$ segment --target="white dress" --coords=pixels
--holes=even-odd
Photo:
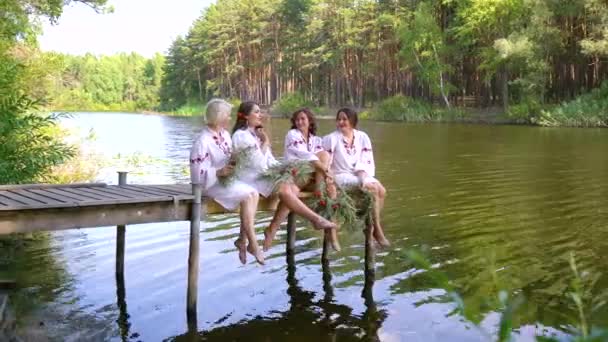
[[[274,184],[272,182],[260,179],[259,178],[269,167],[278,163],[274,157],[269,146],[263,148],[260,140],[251,128],[237,130],[232,136],[233,144],[233,149],[236,151],[251,147],[252,150],[248,164],[239,170],[240,172],[236,175],[237,179],[257,190],[258,193],[267,198],[272,192]]]
[[[370,183],[376,183],[380,182],[375,178],[375,166],[371,142],[367,134],[358,130],[354,130],[354,139],[352,145],[348,144],[345,138],[338,130],[329,134],[323,138],[323,148],[330,154],[332,159],[330,168],[334,175],[337,184],[342,187],[349,186],[360,186]],[[357,171],[365,171],[367,175],[362,181],[356,175]]]
[[[210,197],[227,210],[235,210],[243,200],[251,194],[256,192],[256,190],[244,183],[237,180],[226,186],[218,182],[216,172],[227,164],[230,159],[232,142],[228,131],[222,129],[218,134],[207,127],[205,127],[195,141],[191,149],[190,156],[190,166],[191,182],[194,184],[201,184],[204,196]]]
[[[290,129],[285,137],[284,148],[284,157],[285,161],[303,160],[310,161],[315,161],[319,159],[315,154],[323,150],[323,145],[322,140],[320,137],[313,135],[309,135],[308,142],[306,142],[303,135],[298,129]]]

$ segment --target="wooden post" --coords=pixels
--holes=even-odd
[[[296,235],[296,233],[295,216],[293,212],[290,212],[287,219],[287,243],[286,250],[287,254],[293,253],[295,249]]]
[[[120,330],[120,334],[123,339],[128,338],[130,325],[128,319],[126,299],[126,291],[124,273],[125,243],[126,227],[125,225],[117,225],[116,252],[116,263],[115,270],[116,286],[117,304],[119,311],[119,316],[117,322]],[[118,185],[122,186],[127,184],[127,172],[118,171]]]
[[[190,242],[189,247],[188,270],[187,306],[187,318],[189,327],[196,326],[197,314],[197,303],[199,260],[199,247],[200,233],[201,211],[201,199],[202,189],[200,184],[192,184],[192,192],[194,196],[192,204],[190,227]]]
[[[329,303],[333,300],[334,293],[333,288],[331,284],[332,277],[331,272],[329,265],[329,259],[325,258],[324,260],[322,257],[322,272],[323,288],[325,293],[324,300]],[[329,248],[327,241],[328,241],[327,235],[324,244],[324,253],[325,255],[325,250]]]
[[[116,253],[116,265],[115,270],[118,281],[118,276],[122,277],[123,285],[124,288],[124,266],[125,244],[125,237],[126,229],[125,225],[117,225],[117,230]],[[119,175],[118,182],[119,186],[126,185],[127,183],[127,172],[120,172],[119,170],[118,175]]]
[[[322,255],[321,259],[323,267],[324,266],[329,266],[329,255],[331,246],[330,245],[330,234],[331,234],[330,230],[324,230],[324,231]]]
[[[373,242],[373,228],[372,218],[368,218],[366,221],[366,227],[364,231],[365,237],[365,275],[366,281],[371,280],[375,279],[375,250]]]

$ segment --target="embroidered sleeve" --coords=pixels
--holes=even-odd
[[[190,154],[190,168],[191,182],[194,184],[201,184],[204,191],[214,185],[217,181],[216,168],[212,167],[211,160],[211,156],[209,150],[205,145],[203,137],[199,137],[192,146]]]
[[[364,171],[370,176],[375,176],[375,166],[373,153],[371,141],[367,135],[368,134],[362,133],[360,138],[361,144],[359,147],[361,150],[360,154],[359,159],[355,165],[355,172],[360,171]]]
[[[289,160],[297,159],[301,160],[314,161],[318,159],[314,151],[312,152],[308,150],[308,144],[296,130],[290,130],[287,134],[285,138],[285,158]]]
[[[322,148],[326,151],[331,155],[334,153],[333,148],[332,138],[332,134],[329,134],[322,138]]]
[[[324,150],[323,146],[323,142],[321,138],[316,136],[312,137],[311,136],[312,150],[314,154],[318,153]]]
[[[253,146],[255,145],[255,141],[251,139],[247,139],[248,137],[247,133],[243,130],[239,130],[233,134],[232,141],[233,151],[241,150],[248,147]]]

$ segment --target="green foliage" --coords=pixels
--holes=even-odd
[[[0,32],[2,33],[0,40],[7,40],[13,42],[18,40],[34,42],[38,29],[32,19],[42,16],[46,17],[55,24],[63,12],[64,6],[73,3],[84,3],[98,12],[107,12],[112,11],[111,7],[106,5],[108,0],[68,0],[64,1],[56,0],[3,0],[0,4]]]
[[[371,223],[374,203],[373,196],[371,193],[358,187],[337,188],[337,192],[335,198],[331,197],[328,192],[326,183],[322,183],[317,190],[313,191],[313,197],[306,200],[308,206],[314,211],[325,218],[339,224],[340,226],[352,231],[364,229],[366,222]]]
[[[304,95],[300,92],[291,93],[285,94],[279,99],[275,101],[271,109],[271,113],[275,115],[279,115],[282,117],[289,118],[294,111],[300,108],[307,107],[312,109],[314,105],[311,101],[307,100]]]
[[[537,123],[543,107],[538,100],[532,97],[526,97],[526,99],[514,105],[510,106],[507,113],[509,118],[516,123],[525,124],[532,124]]]
[[[60,110],[119,111],[153,110],[160,106],[158,91],[159,92],[163,75],[164,56],[157,54],[153,58],[147,59],[135,53],[127,54],[122,53],[117,55],[97,57],[89,54],[83,56],[57,55],[61,61],[56,82],[50,87],[49,92],[52,99],[50,106]]]
[[[501,283],[494,265],[489,265],[489,271],[493,284],[494,293],[484,299],[483,304],[485,311],[489,308],[499,313],[500,317],[495,337],[483,329],[481,323],[483,318],[477,314],[480,310],[464,300],[460,293],[465,290],[456,287],[446,274],[436,269],[423,252],[409,248],[406,252],[406,258],[417,268],[424,271],[433,281],[436,286],[446,291],[447,298],[455,304],[455,312],[459,314],[474,325],[486,336],[491,340],[505,342],[513,340],[513,330],[519,328],[515,326],[518,310],[527,300],[517,291],[508,291],[501,289]],[[592,315],[605,307],[608,301],[608,291],[596,293],[597,283],[601,277],[600,273],[593,275],[588,272],[579,270],[574,253],[570,253],[569,264],[573,275],[570,287],[566,295],[577,310],[578,317],[570,317],[571,325],[565,327],[570,335],[565,339],[558,339],[542,335],[535,336],[538,342],[555,342],[559,341],[580,342],[594,342],[605,341],[608,337],[608,330],[597,327],[589,327],[588,323]]]
[[[374,120],[393,121],[418,122],[449,122],[463,120],[465,119],[465,114],[462,110],[441,108],[431,105],[426,102],[401,95],[398,95],[388,98],[382,101],[367,112],[367,117]]]
[[[57,133],[56,122],[60,116],[56,114],[48,115],[36,113],[37,105],[24,95],[14,94],[1,98],[0,103],[0,184],[15,183],[33,183],[40,180],[44,180],[52,167],[62,163],[74,155],[74,149],[56,139]]]
[[[417,71],[417,73],[430,87],[433,94],[437,95],[445,93],[446,94],[453,90],[453,86],[447,82],[446,76],[451,70],[450,65],[444,62],[450,52],[448,47],[445,43],[445,34],[437,23],[431,3],[425,2],[420,2],[414,12],[402,19],[400,28],[401,54],[407,64]]]
[[[300,160],[292,162],[284,161],[270,167],[261,175],[261,179],[271,182],[273,185],[273,193],[279,190],[280,185],[286,182],[295,184],[300,187],[304,187],[311,181],[314,170],[310,162],[306,161],[298,161]]]
[[[189,104],[186,104],[182,106],[171,112],[173,114],[181,116],[194,116],[204,114],[205,110],[205,106],[203,104],[197,103],[193,103]]]
[[[256,148],[253,146],[249,146],[235,151],[233,151],[228,164],[233,166],[233,172],[227,176],[223,177],[218,177],[218,182],[225,187],[233,183],[242,173],[246,169],[246,165],[251,161],[253,150]]]
[[[572,101],[566,102],[556,106],[541,111],[540,116],[534,123],[544,126],[566,126],[589,127],[608,127],[608,82],[601,87],[596,89],[587,94],[582,95]]]
[[[56,125],[57,121],[61,115],[57,114],[48,115],[37,112],[39,103],[27,97],[19,87],[19,78],[22,68],[11,59],[0,55],[0,169],[0,184],[13,183],[30,183],[45,179],[52,167],[60,164],[74,155],[74,149],[59,140],[59,131]]]

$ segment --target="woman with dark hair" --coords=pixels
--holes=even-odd
[[[359,187],[368,191],[373,195],[375,202],[373,216],[374,227],[373,236],[379,245],[387,248],[390,244],[384,234],[380,221],[380,213],[383,207],[386,193],[385,189],[375,177],[375,166],[371,142],[368,136],[365,132],[356,129],[358,121],[357,113],[349,108],[343,108],[337,111],[336,120],[337,130],[323,138],[323,147],[332,156],[330,169],[333,173],[337,184],[340,188]]]
[[[330,155],[323,150],[322,139],[316,135],[316,122],[313,113],[307,108],[297,109],[292,115],[291,120],[292,125],[285,138],[284,147],[284,159],[287,163],[300,160],[307,161],[311,163],[315,170],[314,181],[315,190],[319,190],[319,186],[326,181],[329,195],[334,197],[336,193],[335,186],[329,172]],[[269,226],[264,232],[265,238],[264,245],[264,251],[268,250],[281,223],[285,220],[289,213],[289,209],[281,202]],[[335,250],[341,250],[337,238],[337,229],[332,229],[330,239],[332,246]]]
[[[259,107],[255,102],[247,101],[240,104],[237,114],[237,120],[233,129],[233,135],[232,139],[235,152],[249,150],[250,154],[245,164],[240,167],[236,175],[237,179],[255,188],[262,196],[267,197],[271,195],[274,186],[272,182],[259,178],[268,168],[278,163],[272,154],[269,139],[262,126],[262,115]],[[309,220],[316,229],[336,229],[336,224],[320,216],[310,209],[298,198],[299,188],[294,184],[285,182],[279,185],[278,194],[280,201],[291,211]],[[245,241],[240,241],[240,248],[244,248]]]
[[[230,176],[235,169],[229,163],[232,152],[232,145],[230,133],[226,129],[229,123],[232,105],[222,99],[213,99],[206,105],[206,125],[192,145],[190,153],[190,165],[191,183],[200,184],[204,195],[213,199],[223,207],[231,211],[240,207],[240,235],[242,240],[247,236],[255,238],[254,220],[259,197],[257,191],[249,185],[236,181],[228,185],[221,184],[222,178]],[[246,264],[246,250],[239,250],[239,258],[242,263]],[[254,254],[259,263],[263,263],[263,257],[261,253]],[[256,249],[251,247],[252,252]]]

